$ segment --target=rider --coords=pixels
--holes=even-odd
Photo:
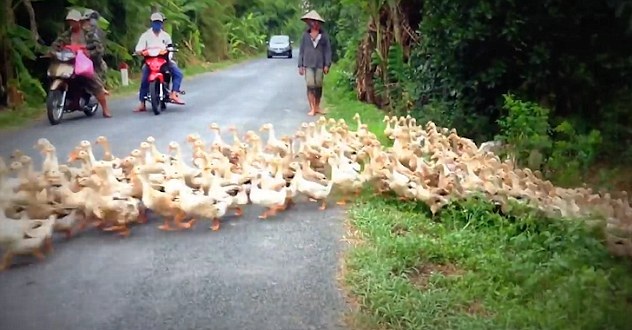
[[[142,55],[143,51],[149,48],[161,48],[165,49],[168,45],[172,44],[172,40],[169,34],[162,29],[164,18],[161,13],[153,13],[150,18],[152,27],[141,35],[135,49],[136,54]],[[183,74],[174,62],[170,60],[168,64],[172,77],[172,88],[170,96],[171,102],[179,104],[185,104],[179,97],[180,87],[183,78]],[[141,82],[139,92],[139,99],[140,103],[135,112],[146,111],[144,98],[149,91],[149,84],[148,80],[149,72],[148,66],[143,64]]]
[[[86,9],[83,14],[81,22],[83,30],[93,32],[101,43],[105,45],[105,35],[104,31],[100,29],[97,25],[97,21],[99,17],[99,13],[91,9]],[[94,60],[94,66],[95,72],[99,77],[104,87],[107,96],[110,92],[105,89],[106,84],[106,79],[107,65],[102,56],[100,60],[96,58]],[[91,95],[87,93],[84,96],[84,103],[88,104],[90,100]]]
[[[98,12],[94,10],[90,9],[86,9],[83,14],[82,21],[82,27],[87,31],[94,33],[102,44],[106,43],[105,37],[105,32],[97,26],[97,21],[100,16]],[[95,70],[99,75],[103,83],[105,84],[106,80],[107,65],[103,58],[101,58],[100,65],[95,63]]]
[[[85,45],[88,54],[94,64],[96,59],[101,59],[103,55],[104,50],[103,46],[94,33],[83,29],[81,23],[82,15],[78,10],[71,9],[66,17],[66,22],[70,28],[62,33],[53,43],[51,47],[53,51],[61,51],[65,45],[78,44]],[[86,88],[93,94],[101,105],[104,117],[108,118],[112,117],[110,110],[107,104],[106,95],[107,93],[99,76],[95,74],[95,77],[87,80]],[[79,103],[78,99],[74,100],[75,106]]]

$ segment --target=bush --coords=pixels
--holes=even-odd
[[[497,137],[506,144],[504,153],[516,161],[519,166],[526,166],[535,170],[542,170],[545,175],[554,182],[563,186],[576,185],[581,178],[587,174],[589,166],[594,163],[602,140],[599,130],[592,130],[587,134],[578,134],[575,128],[569,121],[565,120],[551,130],[550,123],[549,110],[532,102],[517,100],[512,94],[505,94],[503,109],[507,111],[506,116],[499,119],[500,133]]]

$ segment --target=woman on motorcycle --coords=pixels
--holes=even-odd
[[[104,48],[102,44],[94,32],[82,28],[81,20],[83,15],[78,11],[73,9],[69,11],[66,17],[66,22],[70,28],[64,32],[55,40],[51,46],[53,51],[61,51],[65,45],[80,44],[85,46],[89,56],[94,63],[99,63],[103,56]],[[112,117],[106,98],[107,92],[104,87],[103,83],[97,74],[92,79],[88,79],[86,88],[94,95],[102,107],[103,117],[108,118]],[[78,97],[75,103],[79,103]]]

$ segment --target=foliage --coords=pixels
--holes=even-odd
[[[263,22],[261,16],[255,16],[252,12],[243,17],[241,20],[229,22],[226,27],[228,31],[228,42],[230,46],[229,53],[230,57],[236,57],[243,56],[259,49],[265,44],[266,38],[266,34],[263,34]],[[262,34],[256,34],[258,30]]]
[[[348,211],[353,234],[349,239],[356,243],[345,258],[345,284],[360,306],[360,314],[353,317],[363,320],[363,329],[506,329],[577,329],[594,328],[623,329],[632,320],[627,307],[632,294],[632,281],[627,274],[632,270],[628,262],[611,257],[602,243],[602,234],[588,229],[583,222],[544,218],[532,210],[514,204],[511,217],[500,215],[492,204],[476,198],[449,206],[434,218],[423,203],[404,202],[388,197],[370,197],[365,194]],[[336,68],[326,77],[325,95],[330,117],[349,121],[356,112],[361,114],[363,121],[378,138],[385,141],[383,115],[373,106],[358,102],[344,84],[334,84],[346,79],[340,68]],[[540,125],[527,134],[556,134],[548,125],[547,109],[539,108],[537,120],[529,118],[528,110],[536,109],[537,105],[516,100],[507,94],[505,106],[520,115],[507,122]]]
[[[517,99],[531,100],[549,110],[550,123],[554,128],[566,119],[578,134],[589,135],[593,129],[603,132],[598,156],[615,157],[624,161],[632,162],[632,154],[626,146],[632,141],[630,95],[632,72],[632,6],[630,0],[595,1],[576,6],[561,0],[542,2],[495,1],[487,0],[475,3],[447,1],[372,0],[361,3],[347,0],[312,0],[310,5],[331,21],[327,26],[337,46],[336,54],[346,71],[355,73],[354,84],[358,99],[375,104],[394,114],[411,114],[421,122],[429,120],[458,129],[461,134],[482,142],[498,134],[504,112],[504,94],[513,94]],[[410,33],[405,22],[417,31],[417,37],[405,39]]]
[[[542,218],[531,212],[522,213],[519,219],[498,215],[492,205],[479,200],[471,200],[459,205],[451,205],[435,219],[431,219],[425,206],[389,199],[365,197],[350,209],[351,224],[359,231],[360,245],[351,250],[347,259],[346,283],[366,314],[372,315],[375,323],[390,329],[582,329],[595,328],[624,329],[632,319],[627,302],[632,296],[632,281],[627,274],[632,270],[627,262],[612,258],[601,243],[599,235],[590,231],[580,222],[561,221]]]
[[[395,114],[402,115],[410,115],[414,102],[413,98],[415,94],[416,84],[415,86],[413,71],[411,65],[405,60],[402,46],[399,44],[391,44],[386,58],[382,59],[377,51],[373,52],[372,65],[386,68],[386,73],[383,78],[379,76],[374,76],[375,89],[378,96],[389,100],[389,110]]]
[[[505,152],[521,166],[526,166],[533,169],[544,170],[544,174],[556,183],[566,186],[579,184],[578,180],[586,176],[590,167],[596,159],[598,149],[603,140],[598,130],[593,130],[586,134],[578,134],[571,122],[565,120],[551,130],[550,123],[550,111],[532,102],[516,100],[513,95],[504,95],[504,109],[508,112],[499,119],[500,134],[496,137],[506,144]]]
[[[517,161],[520,166],[528,166],[537,170],[543,164],[533,161],[536,156],[548,152],[552,145],[550,135],[549,116],[549,110],[530,102],[517,100],[511,95],[504,95],[505,102],[504,107],[507,111],[507,115],[498,120],[500,128],[500,135],[497,137],[504,142],[508,147],[506,151]],[[533,160],[527,163],[528,160]]]
[[[326,116],[338,119],[343,119],[350,125],[352,129],[355,129],[354,125],[355,121],[353,117],[355,113],[359,113],[363,122],[368,125],[369,131],[375,134],[383,145],[387,146],[392,144],[391,140],[384,136],[383,132],[386,126],[383,113],[376,111],[374,106],[369,104],[358,102],[355,97],[353,91],[348,84],[348,72],[343,68],[335,66],[325,78],[324,84],[324,101],[327,107],[328,115]]]
[[[90,8],[96,10],[103,16],[98,25],[107,33],[105,60],[113,71],[123,62],[130,64],[137,71],[141,63],[139,58],[132,58],[131,54],[139,36],[149,28],[149,17],[152,12],[160,11],[166,16],[165,29],[179,46],[180,51],[176,56],[181,67],[196,66],[204,62],[247,56],[260,52],[268,35],[274,33],[298,34],[303,25],[299,18],[303,5],[302,1],[262,0],[253,1],[235,0],[168,0],[157,2],[150,0],[129,1],[65,0],[32,1],[36,32],[29,28],[29,21],[27,13],[27,1],[2,0],[4,7],[12,10],[0,10],[0,62],[7,63],[0,70],[0,106],[6,103],[6,91],[11,83],[33,104],[40,104],[45,94],[43,86],[46,82],[47,61],[38,59],[37,55],[49,45],[63,29],[63,20],[69,8],[81,9]],[[107,74],[109,87],[116,87],[119,83],[119,75],[112,71]]]

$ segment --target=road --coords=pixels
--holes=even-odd
[[[256,217],[263,209],[250,205],[241,218],[226,216],[219,232],[211,232],[209,222],[199,222],[193,231],[163,232],[157,229],[158,221],[135,227],[130,238],[90,230],[68,241],[55,239],[55,251],[42,263],[29,258],[16,259],[16,267],[0,274],[0,329],[23,330],[92,330],[153,329],[274,330],[341,329],[340,321],[345,310],[335,279],[342,243],[342,211],[333,207],[321,213],[314,203],[302,203],[275,218],[261,220]],[[209,141],[212,137],[208,125],[214,121],[224,128],[233,123],[243,132],[257,129],[265,122],[272,122],[279,134],[294,133],[302,121],[309,121],[303,80],[296,72],[296,60],[276,59],[260,59],[184,80],[186,106],[171,105],[160,117],[150,113],[131,113],[137,102],[134,96],[110,100],[114,118],[104,120],[100,113],[91,119],[79,114],[70,116],[58,126],[50,126],[44,118],[32,126],[18,131],[0,133],[0,155],[6,156],[17,147],[40,159],[34,154],[33,143],[40,137],[46,137],[56,146],[62,159],[81,140],[95,141],[97,136],[104,135],[110,139],[115,155],[126,155],[151,134],[164,151],[170,141],[178,141],[190,155],[184,139],[188,133],[199,132]]]

